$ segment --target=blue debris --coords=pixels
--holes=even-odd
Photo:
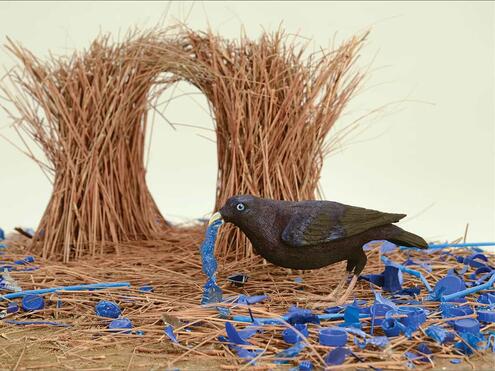
[[[495,304],[495,294],[491,293],[484,293],[479,296],[477,300],[479,303],[488,304]]]
[[[480,285],[475,286],[447,295],[441,297],[441,300],[447,302],[453,300],[451,299],[461,298],[467,295],[487,289],[491,288],[495,281],[495,271],[491,271],[493,272],[488,275],[490,275],[490,279],[486,282]]]
[[[122,317],[122,318],[115,319],[110,322],[108,326],[109,330],[117,331],[128,334],[129,333],[131,333],[131,331],[119,331],[120,330],[130,329],[134,326],[132,326],[132,322],[127,318],[126,317]]]
[[[428,346],[426,343],[421,343],[417,346],[416,350],[422,354],[427,356],[432,355],[433,352],[432,351]],[[423,357],[418,360],[422,362],[427,362],[429,361],[429,357]]]
[[[299,277],[295,277],[294,280],[294,282],[298,283],[302,283],[303,282],[303,278]],[[309,362],[308,360],[307,362]]]
[[[441,327],[436,325],[433,325],[428,327],[425,331],[426,335],[433,339],[435,341],[441,344],[445,344],[449,343],[453,341],[455,337],[455,334],[449,331],[448,331]]]
[[[408,268],[405,266],[394,262],[385,256],[382,256],[381,259],[385,265],[391,265],[396,267],[401,271],[404,273],[407,273],[416,277],[420,279],[430,293],[433,291],[431,287],[426,279],[421,272]]]
[[[402,289],[402,285],[399,268],[396,267],[391,265],[387,265],[383,274],[384,276],[384,281],[383,288],[385,291],[392,292],[396,292]]]
[[[461,306],[450,303],[441,303],[440,305],[440,309],[442,314],[442,318],[449,318],[460,317],[473,314],[474,312],[472,308],[468,305],[463,305]],[[455,324],[454,323],[453,321],[448,321],[447,323],[451,325]]]
[[[333,366],[340,365],[344,362],[347,357],[352,352],[348,349],[343,347],[338,347],[329,352],[325,358],[325,362],[327,366]]]
[[[34,311],[43,309],[45,304],[44,300],[41,296],[37,295],[28,295],[22,298],[22,307],[24,311]]]
[[[236,301],[239,304],[244,304],[249,305],[258,303],[263,301],[267,299],[269,297],[266,295],[262,295],[248,296],[241,294]]]
[[[388,318],[384,320],[383,321],[381,325],[383,330],[387,337],[393,337],[398,336],[401,332],[402,327],[400,323],[396,319],[392,318]]]
[[[470,332],[459,332],[458,334],[462,340],[455,344],[455,348],[464,354],[469,355],[473,354],[473,350],[482,350],[483,346],[484,340],[479,333],[475,334]]]
[[[154,290],[153,286],[149,285],[145,285],[140,287],[139,288],[139,292],[153,292]]]
[[[96,314],[101,317],[112,318],[118,318],[121,314],[121,310],[119,306],[114,302],[102,300],[96,304],[95,309]]]
[[[377,286],[382,287],[383,287],[384,283],[384,274],[382,273],[380,274],[374,274],[360,275],[359,278],[360,280],[364,280],[369,282]]]
[[[235,328],[230,322],[225,322],[226,331],[229,342],[240,345],[248,345],[249,343],[242,338]]]
[[[449,295],[455,293],[457,293],[467,288],[463,280],[459,276],[453,275],[447,275],[447,276],[438,281],[432,294],[431,295],[431,300],[437,300],[442,299],[445,295]]]
[[[332,306],[334,307],[329,307],[324,309],[324,312],[327,313],[339,313],[343,312],[345,308],[342,306]]]
[[[285,342],[289,343],[290,344],[294,344],[302,340],[303,340],[303,338],[291,328],[288,328],[283,331],[282,336]],[[304,324],[296,323],[293,327],[305,337],[309,335],[308,327]]]
[[[208,225],[205,235],[205,238],[200,248],[202,263],[202,269],[207,277],[207,281],[204,286],[203,291],[203,295],[201,300],[201,304],[217,303],[222,301],[222,291],[216,283],[216,278],[217,262],[214,255],[214,247],[219,227],[223,224],[223,220],[219,219]]]
[[[471,318],[464,318],[466,319],[461,319],[454,321],[454,329],[458,332],[462,333],[466,333],[467,332],[475,335],[479,335],[480,331],[480,324],[478,320]]]
[[[219,318],[226,319],[230,316],[230,309],[227,307],[223,307],[217,306],[216,309],[217,310],[219,314]]]
[[[275,357],[280,359],[275,360],[274,363],[279,364],[284,364],[288,363],[288,359],[293,358],[299,354],[306,346],[306,343],[301,341],[289,348],[277,353]]]
[[[452,359],[451,358],[450,363],[455,364],[459,364],[461,363],[461,359],[455,358],[456,359]]]
[[[426,321],[427,315],[424,309],[417,307],[400,307],[398,313],[399,314],[406,314],[406,318],[400,318],[399,321],[401,323],[405,326],[405,332],[406,336],[410,337],[412,333],[418,329],[420,325]]]
[[[33,263],[35,260],[36,259],[32,256],[27,256],[26,258],[19,260],[14,261],[15,264],[20,265],[25,265],[31,263]]]
[[[485,310],[479,309],[477,312],[477,317],[478,321],[484,322],[487,323],[494,323],[495,321],[495,310]]]
[[[352,327],[356,328],[361,329],[361,324],[359,319],[360,317],[361,309],[357,304],[356,302],[353,302],[353,304],[346,306],[344,313],[344,322],[339,326],[346,327]]]
[[[310,323],[319,324],[321,319],[309,309],[299,308],[295,306],[290,307],[288,313],[284,317],[286,321],[292,325],[299,323]]]
[[[45,325],[57,327],[70,327],[72,326],[64,323],[63,323],[51,321],[27,321],[7,320],[2,321],[9,324],[25,326],[28,325]]]
[[[174,335],[173,327],[172,325],[168,325],[164,327],[164,332],[171,341],[175,343],[178,343],[178,341],[175,334]]]
[[[9,302],[7,308],[7,313],[15,313],[19,311],[19,307],[17,303],[15,302]]]
[[[144,331],[142,330],[136,330],[134,333],[135,335],[142,336],[144,335]]]
[[[304,360],[300,362],[298,369],[298,371],[312,371],[313,369],[313,365],[311,361],[307,360]]]
[[[348,336],[346,331],[343,329],[335,327],[331,328],[324,328],[320,329],[319,334],[319,341],[321,345],[328,346],[342,346],[346,344]]]

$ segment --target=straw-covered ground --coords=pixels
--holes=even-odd
[[[261,330],[249,339],[249,348],[261,351],[254,364],[250,365],[218,338],[226,335],[225,322],[231,322],[239,330],[249,324],[233,322],[232,315],[250,315],[247,305],[221,304],[230,308],[230,315],[222,316],[217,309],[207,309],[199,305],[205,278],[202,272],[198,248],[204,232],[203,225],[168,233],[162,240],[122,245],[118,255],[108,254],[67,263],[48,261],[35,255],[35,262],[14,268],[40,267],[34,270],[10,272],[24,290],[103,282],[128,281],[132,287],[91,291],[69,292],[45,295],[46,305],[42,311],[9,313],[0,323],[0,368],[9,369],[157,369],[170,368],[193,369],[240,369],[248,366],[254,369],[267,369],[289,367],[274,363],[279,352],[290,347],[281,337],[285,325],[263,325]],[[312,304],[311,294],[327,294],[337,282],[344,267],[340,264],[316,271],[293,272],[264,263],[261,258],[255,257],[240,261],[220,261],[218,279],[225,296],[267,294],[269,299],[249,306],[254,318],[277,317],[287,312],[290,306],[306,307]],[[456,351],[453,344],[441,345],[425,335],[425,328],[433,324],[445,325],[435,301],[422,301],[422,307],[431,310],[431,314],[410,339],[403,335],[389,339],[389,343],[384,349],[369,345],[362,349],[355,345],[351,334],[346,346],[354,351],[338,369],[368,368],[403,369],[409,364],[404,352],[416,352],[418,344],[425,342],[434,353],[425,361],[413,360],[416,367],[439,368],[464,368],[475,365],[489,369],[495,364],[491,352],[487,354],[477,351],[469,358]],[[457,249],[448,256],[443,249],[433,253],[395,250],[387,255],[393,260],[401,263],[409,257],[430,263],[432,271],[428,272],[426,266],[415,266],[432,286],[452,268],[461,268],[454,255],[465,256],[474,253],[467,249]],[[344,320],[331,320],[310,325],[306,348],[297,356],[288,360],[290,366],[297,366],[301,360],[311,360],[316,369],[322,367],[331,348],[319,344],[318,333],[320,327],[338,326]],[[122,310],[122,315],[133,322],[133,332],[126,334],[113,333],[106,328],[111,320],[95,315],[95,305],[101,300],[115,301]],[[4,248],[3,265],[31,254],[23,237]],[[364,273],[381,273],[384,267],[380,260],[380,249],[377,245],[368,254],[368,264]],[[353,296],[371,306],[375,298],[368,282],[359,281]],[[246,272],[250,277],[244,287],[236,287],[227,282],[226,277],[235,272]],[[5,323],[9,320],[24,321],[52,321],[70,326],[35,325],[25,326]],[[403,287],[421,286],[420,301],[428,294],[420,280],[405,274]],[[164,319],[173,327],[179,343],[173,343],[164,332]],[[480,304],[476,301],[478,293],[468,297],[468,304],[475,308]],[[370,319],[362,318],[361,322],[364,332],[370,332]],[[153,286],[153,292],[143,292],[138,289],[144,285]],[[491,266],[495,264],[495,255],[487,255]],[[6,308],[7,300],[0,301],[0,310]],[[458,366],[449,362],[453,359],[463,360]],[[378,325],[374,335],[384,335]],[[485,332],[495,327],[491,325],[481,328]],[[466,279],[474,268],[465,273]]]

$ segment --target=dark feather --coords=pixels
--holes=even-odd
[[[373,228],[397,222],[405,216],[405,214],[396,214],[386,213],[374,210],[340,204],[341,203],[326,201],[315,203],[305,210],[298,210],[297,206],[294,214],[285,228],[282,234],[282,240],[289,245],[295,247],[308,246],[315,245],[336,240],[347,237],[353,236]]]

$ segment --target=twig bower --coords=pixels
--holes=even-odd
[[[255,42],[243,35],[236,41],[226,40],[215,34],[194,32],[182,27],[134,34],[121,43],[112,43],[108,37],[98,37],[87,51],[77,52],[68,58],[51,56],[48,61],[41,61],[26,49],[10,41],[7,46],[23,65],[9,73],[9,84],[3,86],[4,93],[13,105],[9,112],[20,135],[31,137],[45,152],[49,165],[37,160],[53,180],[53,194],[36,232],[32,247],[42,252],[43,257],[69,260],[89,254],[94,255],[125,241],[159,239],[172,227],[163,218],[146,186],[144,156],[147,118],[157,96],[175,82],[186,81],[198,88],[207,98],[214,118],[217,141],[218,173],[215,210],[231,195],[248,193],[267,197],[292,200],[313,199],[319,196],[318,182],[324,156],[339,135],[334,134],[329,142],[327,135],[362,79],[362,74],[352,68],[365,37],[353,37],[333,51],[322,50],[309,56],[305,52],[307,45],[299,45],[299,38],[289,37],[280,31],[272,34],[264,33]],[[251,249],[242,235],[233,228],[224,228],[218,245],[219,253],[239,259],[251,256]]]

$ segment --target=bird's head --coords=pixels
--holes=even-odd
[[[256,224],[256,218],[259,218],[262,206],[259,198],[249,195],[238,195],[236,196],[230,197],[217,213],[214,214],[210,220],[210,224],[215,220],[222,219],[226,222],[229,222],[241,228],[247,228],[251,225]]]

